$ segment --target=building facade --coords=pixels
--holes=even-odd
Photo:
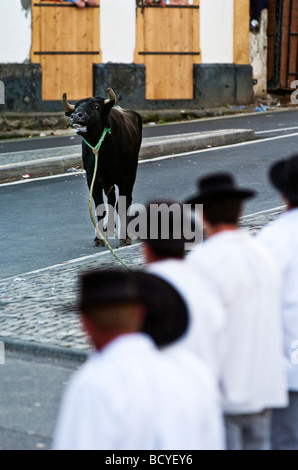
[[[5,84],[5,105],[1,105],[0,111],[60,111],[62,93],[66,92],[70,100],[77,100],[88,96],[105,95],[108,85],[115,90],[120,106],[143,110],[168,109],[202,109],[221,106],[248,104],[254,100],[253,81],[253,70],[250,57],[249,0],[189,0],[188,5],[174,5],[169,1],[166,7],[144,5],[142,1],[130,0],[98,0],[99,8],[78,9],[70,2],[62,2],[31,0],[11,0],[1,5],[0,26],[0,37],[2,46],[0,50],[0,80]]]

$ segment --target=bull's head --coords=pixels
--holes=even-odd
[[[108,124],[107,121],[109,113],[116,101],[116,96],[114,92],[111,88],[108,88],[108,92],[109,98],[107,99],[100,97],[89,98],[78,101],[75,105],[68,104],[66,92],[63,94],[62,101],[62,106],[65,111],[65,115],[70,117],[70,124],[76,129],[76,133],[80,135],[89,133],[99,132]]]

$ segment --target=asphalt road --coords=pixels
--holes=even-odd
[[[32,354],[5,352],[5,364],[0,364],[0,450],[50,450],[58,411],[63,391],[70,376],[80,366],[78,362],[37,356]]]
[[[252,128],[259,132],[257,141],[225,147],[189,153],[182,156],[151,160],[140,163],[134,191],[134,202],[143,204],[153,197],[171,197],[182,201],[196,191],[196,181],[198,177],[213,171],[223,170],[233,172],[239,184],[255,189],[258,193],[257,197],[245,206],[245,215],[281,206],[282,202],[267,180],[267,171],[270,163],[282,157],[288,156],[295,152],[297,147],[297,127],[294,126],[298,113],[292,111],[287,113],[266,114],[226,119],[215,119],[172,125],[146,127],[144,132],[192,132],[196,129],[207,130],[223,128]],[[104,248],[96,248],[93,243],[94,233],[88,210],[88,191],[84,175],[70,175],[48,179],[28,180],[20,184],[0,185],[1,208],[0,221],[0,240],[1,256],[0,279],[18,275],[72,259],[97,253]],[[9,147],[17,149],[20,142],[7,142],[2,144],[7,152]],[[113,241],[114,246],[118,246],[117,241]],[[53,145],[57,147],[56,137]]]

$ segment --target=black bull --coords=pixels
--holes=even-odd
[[[93,198],[97,212],[98,221],[102,222],[107,212],[101,210],[104,206],[103,190],[106,195],[109,206],[118,209],[118,204],[116,200],[115,185],[119,188],[119,197],[123,195],[125,214],[119,213],[120,220],[126,220],[127,211],[132,202],[132,193],[137,171],[139,152],[142,140],[142,118],[138,113],[132,110],[125,110],[118,107],[113,107],[116,101],[116,97],[113,91],[108,89],[109,98],[97,97],[83,99],[70,106],[64,93],[62,102],[66,115],[70,117],[71,124],[76,128],[76,132],[83,137],[82,146],[82,152],[83,166],[86,172],[88,188],[91,186],[94,170],[95,157],[93,151],[87,144],[94,148],[98,143],[106,127],[112,132],[106,134],[99,150],[98,159],[98,166],[93,191]],[[123,240],[125,244],[130,244],[131,240],[127,232],[126,225]],[[96,236],[95,241],[96,245],[102,245],[103,241]]]

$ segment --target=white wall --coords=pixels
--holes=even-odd
[[[101,0],[101,44],[103,63],[110,62],[118,62],[129,63],[133,62],[133,58],[135,46],[135,28],[136,4],[135,0]],[[200,42],[202,57],[202,63],[233,63],[233,52],[234,0],[201,0],[200,11]]]
[[[118,63],[132,63],[135,49],[135,30],[136,4],[135,0],[101,0],[101,46],[103,63],[111,62]],[[200,17],[200,44],[202,56],[202,63],[233,63],[233,10],[234,0],[201,0]],[[31,43],[31,14],[23,9],[21,0],[0,0],[0,63],[22,63],[29,60]]]
[[[201,0],[200,5],[200,45],[202,57],[202,63],[233,63],[233,52],[234,0]]]
[[[111,62],[118,63],[132,63],[134,54],[136,29],[136,0],[100,0],[100,7],[101,13],[100,26],[102,59],[103,63]]]
[[[0,0],[0,63],[22,63],[29,60],[31,43],[31,12],[26,12],[22,7],[21,0]]]

